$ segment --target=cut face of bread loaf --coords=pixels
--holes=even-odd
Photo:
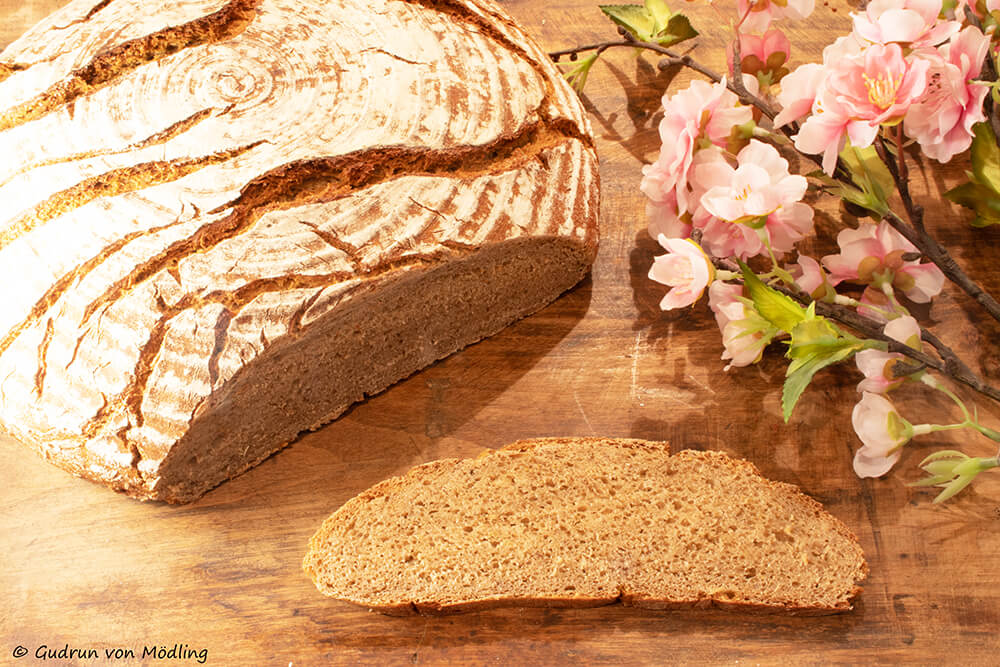
[[[474,459],[434,461],[371,488],[346,503],[326,521],[312,539],[303,567],[323,594],[390,614],[433,613],[499,606],[596,606],[615,602],[654,609],[694,606],[715,606],[767,612],[818,614],[848,611],[868,568],[856,538],[842,523],[793,486],[764,479],[752,465],[716,452],[683,451],[671,456],[666,444],[631,440],[579,439],[545,439],[521,442]]]
[[[575,96],[540,50],[490,0],[177,0],[142,2],[80,0],[42,22],[0,54],[0,290],[0,424],[61,467],[144,499],[186,502],[254,465],[308,429],[328,423],[355,402],[542,307],[583,278],[597,250],[598,167],[586,119]]]

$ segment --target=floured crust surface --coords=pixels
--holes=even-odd
[[[519,443],[474,459],[450,459],[429,463],[374,486],[348,502],[325,521],[312,540],[303,567],[324,594],[390,614],[441,613],[498,606],[594,606],[613,603],[656,609],[710,606],[763,613],[830,614],[848,610],[868,570],[860,546],[852,532],[794,486],[768,481],[750,464],[716,452],[684,451],[671,456],[666,444],[632,440],[550,438]]]
[[[335,418],[346,406],[545,305],[582,277],[597,251],[598,165],[583,110],[552,64],[502,10],[487,0],[229,0],[175,0],[134,3],[73,1],[0,53],[0,156],[0,194],[6,205],[0,227],[0,278],[6,304],[0,315],[0,425],[68,470],[141,497],[184,502],[265,457],[300,432]],[[204,464],[200,440],[216,434],[207,422],[229,402],[249,400],[263,375],[296,368],[288,352],[354,322],[338,313],[386,305],[378,291],[405,284],[445,318],[465,311],[438,298],[435,289],[472,290],[467,299],[489,300],[488,285],[476,292],[474,278],[529,257],[544,289],[525,295],[512,283],[502,295],[502,314],[441,343],[436,340],[393,376],[364,384],[346,366],[342,377],[356,387],[316,415],[284,403],[290,425],[218,467],[219,479],[188,485],[182,477]],[[392,365],[390,356],[366,360]],[[270,360],[286,355],[284,367]]]

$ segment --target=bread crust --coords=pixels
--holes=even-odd
[[[596,607],[615,603],[654,610],[695,609],[714,608],[745,613],[801,615],[805,616],[833,614],[851,610],[851,601],[863,590],[856,584],[867,576],[868,570],[858,539],[843,522],[826,512],[820,504],[793,485],[766,480],[752,463],[731,458],[721,452],[685,450],[671,455],[667,443],[629,439],[589,438],[543,438],[516,442],[497,450],[487,450],[475,459],[444,459],[417,466],[403,475],[384,480],[350,500],[325,520],[311,539],[302,567],[323,594],[390,615],[443,614],[510,606],[547,607]],[[486,463],[499,462],[500,471],[510,461],[528,459],[545,450],[559,449],[563,455],[572,456],[573,447],[614,449],[622,452],[635,450],[680,463],[704,464],[714,469],[730,468],[754,479],[755,489],[764,496],[769,492],[782,501],[796,505],[810,521],[820,525],[837,545],[858,560],[853,566],[855,583],[831,604],[810,604],[791,597],[757,602],[735,599],[731,595],[702,592],[684,598],[659,596],[620,585],[615,593],[602,596],[494,594],[488,597],[455,600],[418,598],[383,603],[350,592],[351,587],[334,580],[327,564],[332,544],[349,539],[355,526],[370,519],[372,501],[385,500],[387,509],[393,497],[413,489],[427,488],[432,495],[450,473],[467,474],[478,480],[476,470],[484,469]],[[406,494],[409,499],[422,497],[419,492]],[[555,511],[550,506],[535,511]],[[573,500],[567,500],[566,507],[570,510]],[[407,595],[403,589],[394,595]]]
[[[11,217],[0,223],[0,279],[9,305],[0,316],[0,429],[67,470],[138,498],[186,502],[266,458],[304,431],[328,423],[353,403],[544,306],[582,279],[597,253],[600,173],[588,122],[576,96],[538,46],[490,0],[343,0],[172,0],[147,17],[127,3],[94,4],[78,0],[35,26],[0,55],[0,155],[14,156],[0,166],[0,191]],[[386,324],[372,335],[399,334],[424,347],[414,356],[388,341],[368,362],[394,369],[392,376],[336,378],[351,389],[314,411],[303,397],[271,406],[286,428],[244,434],[218,447],[212,422],[241,423],[225,403],[260,399],[254,388],[274,373],[303,373],[287,350],[303,355],[311,338],[327,340],[338,322],[353,336],[355,323],[340,314],[358,308],[400,307],[402,285],[413,291],[415,315],[436,308],[427,320],[462,316],[448,340],[417,340],[385,310],[369,318]],[[524,271],[527,256],[538,289],[518,290],[506,272]],[[472,71],[487,77],[482,87],[465,87]],[[491,292],[487,270],[508,283]],[[460,299],[477,299],[490,307],[466,309]],[[447,303],[444,290],[465,290]],[[365,342],[351,342],[364,355]]]

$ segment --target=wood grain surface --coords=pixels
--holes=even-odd
[[[942,507],[931,506],[932,492],[909,488],[920,458],[937,448],[959,445],[971,454],[993,455],[990,444],[956,434],[922,440],[907,448],[895,472],[883,480],[858,480],[850,461],[857,444],[849,423],[859,375],[849,366],[820,374],[787,426],[780,418],[779,397],[785,363],[775,350],[757,367],[722,372],[720,337],[706,305],[666,315],[656,309],[664,290],[645,278],[657,246],[645,235],[644,202],[638,188],[641,165],[655,159],[659,100],[667,84],[682,86],[689,76],[623,50],[593,69],[585,98],[598,138],[603,184],[602,247],[591,278],[546,310],[354,407],[345,416],[187,507],[139,503],[57,470],[17,443],[0,440],[0,664],[42,664],[37,649],[95,649],[98,659],[44,660],[44,664],[197,664],[196,660],[141,658],[144,646],[206,651],[206,665],[418,664],[907,663],[996,664],[1000,623],[1000,474]],[[471,456],[521,438],[552,435],[608,435],[670,440],[674,448],[719,449],[751,460],[771,479],[797,484],[858,533],[872,571],[854,612],[823,618],[757,617],[713,611],[652,612],[614,606],[578,610],[502,609],[445,617],[388,618],[320,596],[299,567],[309,538],[326,516],[359,491],[417,464],[447,456]],[[913,187],[928,208],[928,223],[967,268],[1000,293],[999,231],[970,229],[960,211],[939,201],[955,175],[924,167],[913,169]],[[513,0],[501,3],[548,49],[613,37],[614,32],[590,0]],[[1000,332],[964,297],[950,290],[923,313],[972,366],[997,382],[1000,372],[995,343]],[[812,19],[789,30],[799,63],[811,58],[847,24],[846,5],[821,3]],[[62,4],[59,0],[0,0],[0,47]],[[708,5],[684,5],[702,32],[695,54],[717,69],[723,66],[724,23]],[[916,390],[907,394],[905,411],[928,421],[948,422],[947,408]],[[828,252],[843,215],[833,206],[818,217],[818,253]],[[1000,409],[978,401],[987,424],[1000,424]],[[134,650],[134,659],[107,660],[105,648]]]

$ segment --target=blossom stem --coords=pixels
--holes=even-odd
[[[900,303],[895,295],[895,292],[890,281],[883,281],[880,286],[883,293],[887,298],[892,308],[891,314],[896,314],[909,315],[909,311]]]
[[[602,53],[610,48],[621,47],[628,47],[648,50],[666,56],[664,63],[659,64],[661,68],[672,66],[682,66],[699,73],[716,83],[720,83],[724,79],[721,75],[706,67],[687,55],[682,55],[658,44],[630,39],[625,39],[618,41],[605,41],[547,53],[557,63],[562,56],[570,56],[587,51],[598,51]],[[739,97],[743,103],[754,106],[770,119],[777,115],[777,111],[763,99],[749,92],[742,84],[742,80],[734,76],[732,81],[727,80],[726,85],[728,89]]]
[[[956,428],[971,428],[979,432],[985,436],[995,441],[1000,441],[1000,432],[981,425],[978,420],[978,416],[971,415],[965,404],[961,399],[935,378],[926,374],[919,379],[926,385],[943,393],[947,396],[958,406],[962,413],[964,418],[964,422],[946,427],[936,427],[935,430],[948,430]]]
[[[741,278],[741,274],[736,272],[717,268],[716,271],[716,278],[723,281],[729,281],[736,280]]]
[[[768,275],[776,277],[787,285],[791,286],[795,285],[795,280],[789,272],[781,268],[773,249],[765,226],[757,230],[759,237],[767,251],[772,265],[772,268]]]
[[[966,422],[972,422],[971,416],[964,402],[944,385],[931,375],[926,374],[921,377],[920,381],[930,387],[943,393],[956,403],[965,418]]]
[[[734,28],[734,32],[736,33],[736,44],[734,44],[734,61],[738,61],[740,56],[739,51],[738,36],[739,30],[748,17],[754,7],[754,2],[750,2]]]
[[[865,304],[856,299],[840,294],[835,294],[833,303],[838,305],[850,307],[855,309],[863,307],[881,315],[888,321],[895,313],[880,307],[873,304]]]

